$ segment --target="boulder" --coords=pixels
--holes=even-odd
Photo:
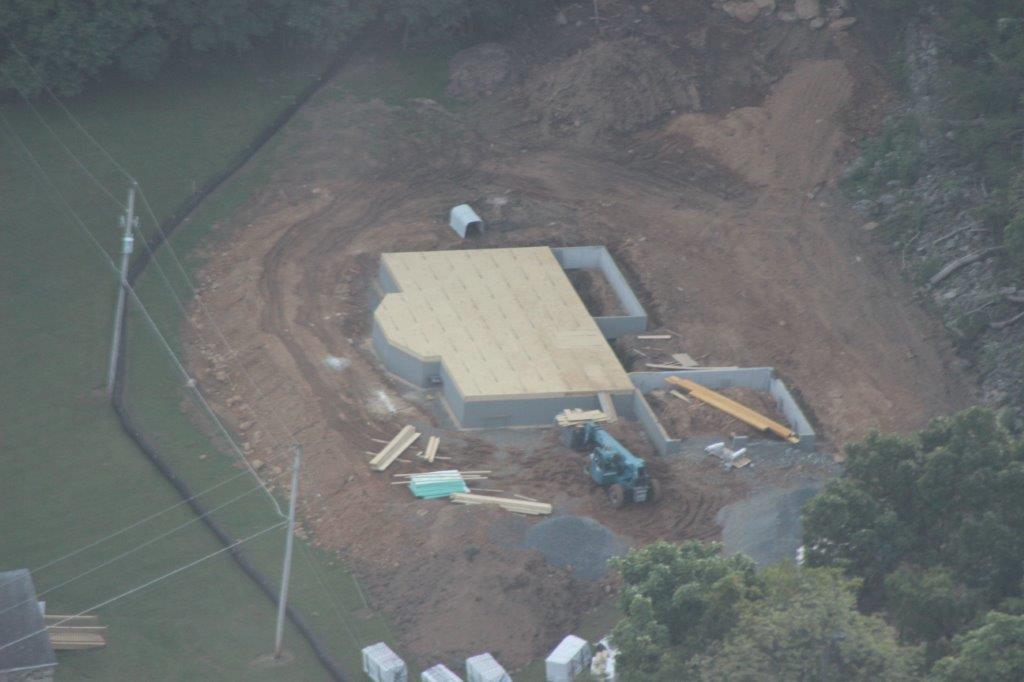
[[[491,92],[499,86],[513,80],[516,73],[513,55],[509,49],[499,43],[483,43],[456,53],[449,61],[449,82],[444,93],[451,97],[465,99],[475,99]]]
[[[842,31],[847,29],[856,23],[857,19],[856,17],[846,17],[832,21],[829,25],[829,30],[836,31]]]
[[[809,25],[812,29],[816,30],[820,29],[825,26],[827,20],[821,17],[817,17],[809,21]]]
[[[794,7],[794,11],[798,19],[805,20],[813,19],[821,15],[821,8],[819,0],[795,0]]]
[[[723,4],[722,9],[728,14],[739,21],[745,23],[749,23],[753,21],[760,15],[761,8],[756,0],[729,0]]]

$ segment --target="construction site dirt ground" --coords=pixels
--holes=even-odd
[[[956,362],[941,327],[923,311],[833,185],[842,159],[877,117],[886,90],[853,35],[812,31],[800,23],[747,28],[718,15],[699,14],[664,26],[678,33],[646,40],[643,50],[691,44],[704,26],[702,44],[677,58],[701,61],[700,108],[690,99],[638,101],[634,110],[665,109],[638,123],[588,119],[606,93],[563,92],[556,111],[544,111],[564,69],[600,66],[613,40],[640,40],[615,33],[558,38],[554,24],[511,44],[524,58],[520,77],[479,100],[448,107],[427,99],[391,104],[346,96],[347,78],[377,69],[374,58],[358,60],[312,102],[258,163],[271,168],[271,180],[252,202],[218,227],[201,252],[200,301],[184,334],[194,374],[216,409],[236,428],[252,461],[270,476],[287,469],[289,432],[305,445],[301,508],[304,531],[348,561],[395,628],[401,654],[417,666],[440,660],[456,667],[464,655],[490,650],[511,670],[543,655],[591,609],[614,594],[613,577],[593,578],[594,553],[567,547],[561,559],[541,551],[552,542],[530,535],[544,520],[440,501],[415,500],[390,474],[431,468],[401,461],[385,474],[370,472],[366,461],[406,423],[442,436],[439,467],[492,471],[481,486],[551,502],[569,534],[585,530],[614,550],[659,539],[720,538],[716,515],[730,503],[834,475],[827,456],[730,472],[700,457],[658,458],[632,424],[616,425],[624,441],[648,459],[665,492],[659,504],[612,510],[583,474],[584,456],[559,446],[554,429],[454,433],[437,399],[393,380],[376,361],[369,344],[374,281],[381,252],[502,246],[607,244],[652,316],[652,326],[673,331],[663,357],[684,351],[705,365],[773,366],[798,393],[827,455],[872,428],[904,432],[970,404],[974,385]],[[445,224],[449,207],[470,202],[493,226],[480,239],[464,243]],[[755,55],[761,78],[747,87],[726,87]],[[230,357],[210,331],[210,315],[238,353]],[[578,118],[558,127],[571,101],[579,101]],[[591,61],[572,56],[575,50],[596,50]],[[591,306],[602,306],[598,291],[587,294]],[[650,93],[621,84],[636,99]]]

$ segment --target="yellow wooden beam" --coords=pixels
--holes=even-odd
[[[749,408],[713,390],[700,385],[691,380],[670,376],[666,381],[687,391],[691,396],[724,412],[763,432],[770,432],[787,441],[794,444],[799,442],[798,436],[789,428],[772,420]]]

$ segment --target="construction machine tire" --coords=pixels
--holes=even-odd
[[[660,483],[657,479],[651,479],[649,492],[648,493],[647,502],[651,503],[655,503],[659,501],[662,493]]]
[[[608,500],[613,508],[620,508],[625,504],[626,498],[626,492],[623,486],[619,484],[612,484],[607,491]]]

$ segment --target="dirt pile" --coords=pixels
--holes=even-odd
[[[853,79],[844,62],[837,60],[805,61],[798,65],[778,83],[761,106],[740,108],[723,117],[684,113],[666,128],[666,135],[685,135],[699,148],[707,152],[749,182],[764,186],[800,188],[823,182],[834,168],[836,154],[844,142],[839,119],[853,92]]]
[[[444,93],[451,97],[471,100],[488,95],[496,88],[514,79],[517,74],[512,53],[507,47],[497,43],[482,43],[456,53],[449,61],[449,82]]]
[[[674,112],[700,110],[700,98],[695,82],[666,56],[665,51],[638,38],[630,38],[622,40],[596,43],[561,62],[543,68],[527,85],[531,108],[546,132],[573,136],[586,141],[608,132],[627,133],[645,127]]]

